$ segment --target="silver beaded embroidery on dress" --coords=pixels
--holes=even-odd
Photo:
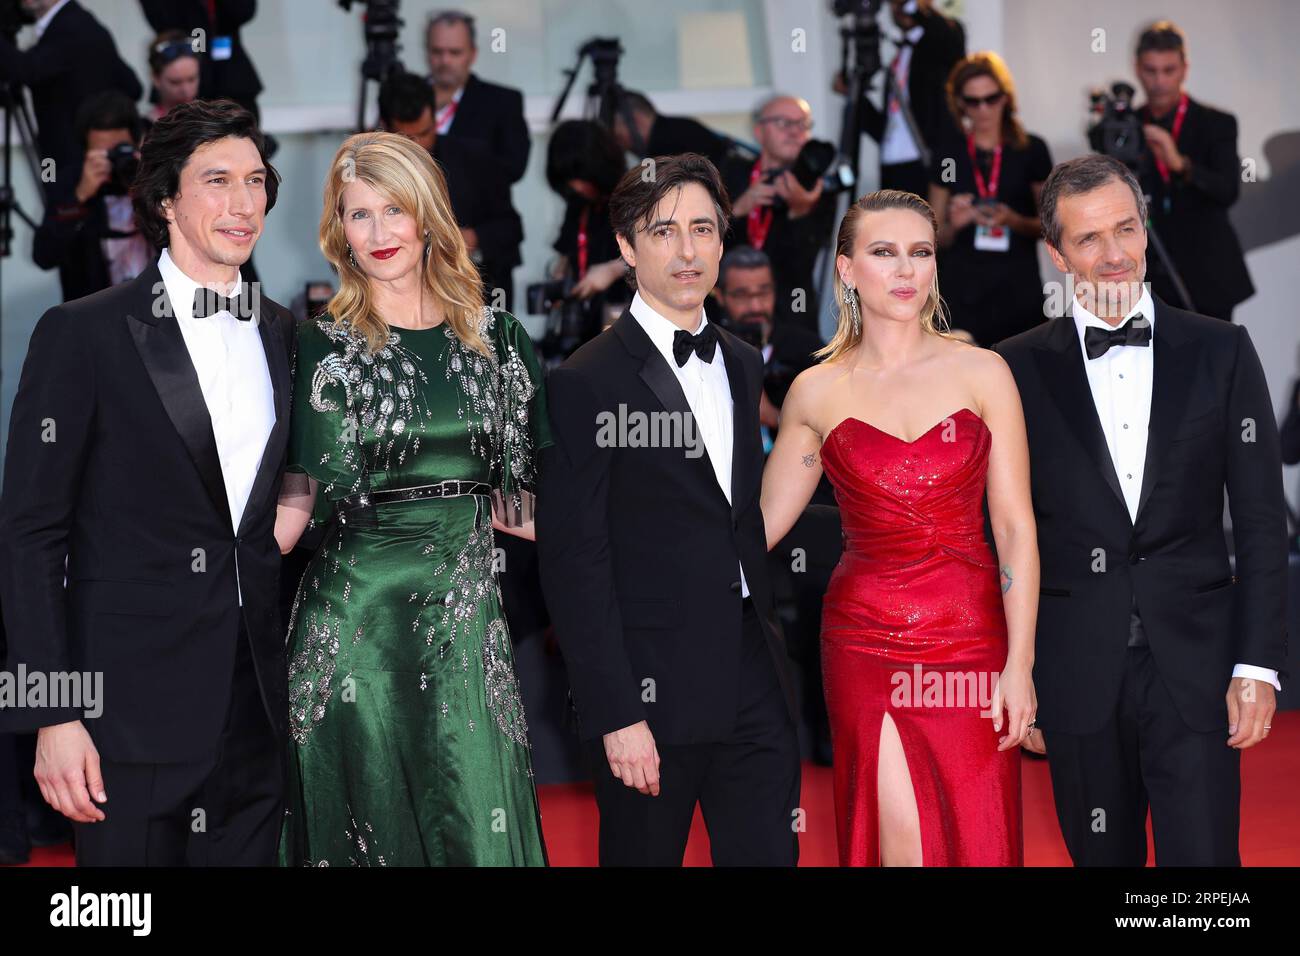
[[[313,410],[324,413],[340,411],[339,402],[325,394],[333,386],[342,387],[344,419],[334,454],[353,478],[346,488],[337,481],[321,485],[318,495],[326,499],[372,490],[372,475],[386,472],[420,453],[420,436],[409,427],[413,421],[434,416],[419,385],[429,383],[420,356],[401,344],[401,332],[392,330],[385,346],[371,355],[363,335],[324,318],[315,324],[336,346],[314,369],[308,401]],[[445,592],[437,587],[412,594],[411,632],[430,646],[441,632],[438,660],[456,654],[457,639],[473,629],[490,597],[496,608],[483,639],[481,654],[487,705],[500,732],[520,745],[529,746],[524,706],[511,661],[509,632],[501,612],[501,596],[494,568],[496,548],[488,500],[477,497],[473,529],[461,547],[429,571],[428,580],[449,582]],[[489,356],[465,346],[450,327],[443,329],[449,344],[444,376],[457,384],[457,415],[465,426],[472,453],[488,464],[495,490],[508,470],[511,481],[508,495],[494,495],[505,514],[519,521],[531,517],[531,500],[522,488],[535,480],[535,459],[530,437],[529,404],[537,388],[516,348],[507,342],[503,358],[492,339],[496,320],[491,308],[484,308],[479,329]],[[343,639],[341,617],[332,614],[328,601],[306,621],[299,652],[289,661],[290,731],[295,743],[303,745],[335,693],[336,660]],[[334,530],[323,546],[336,552],[322,563],[327,576],[338,573],[345,536]],[[314,578],[301,584],[291,610],[288,633],[293,634],[306,589],[321,590],[322,580]],[[445,542],[430,541],[421,552],[427,555],[445,549]],[[469,671],[468,650],[461,649],[460,669]],[[447,701],[437,702],[443,718],[451,716]],[[419,690],[428,690],[428,674],[419,674]],[[354,643],[362,639],[363,625],[349,637]],[[349,580],[342,591],[345,604],[352,590]],[[355,566],[356,555],[348,556],[348,568]],[[470,692],[468,676],[462,688]],[[476,730],[471,718],[466,728]]]

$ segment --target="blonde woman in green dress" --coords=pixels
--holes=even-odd
[[[291,549],[308,526],[328,525],[298,588],[288,634],[290,725],[286,814],[280,848],[281,865],[546,865],[527,728],[494,566],[494,530],[531,538],[536,451],[549,442],[541,371],[528,335],[512,315],[484,306],[482,287],[452,212],[442,174],[426,150],[394,133],[362,133],[348,139],[336,153],[325,189],[319,246],[341,279],[325,317],[302,325],[298,340],[288,468],[275,531],[282,553]]]

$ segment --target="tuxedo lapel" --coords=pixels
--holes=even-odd
[[[666,412],[681,414],[683,421],[691,420],[694,426],[690,432],[700,444],[701,455],[691,458],[684,455],[698,476],[725,498],[723,490],[719,485],[710,457],[681,385],[671,368],[630,311],[625,311],[612,327],[632,356],[640,361],[638,372],[640,378],[654,394]],[[734,490],[734,450],[733,446],[733,494]]]
[[[1126,517],[1128,511],[1100,421],[1083,363],[1084,359],[1073,317],[1067,316],[1056,318],[1043,348],[1035,352],[1044,386],[1057,405],[1062,416],[1117,499]]]
[[[132,282],[135,286],[126,320],[134,342],[165,411],[185,446],[214,505],[233,529],[220,461],[210,417],[196,372],[173,310],[168,300],[161,274],[155,262]]]
[[[1143,508],[1149,498],[1165,454],[1184,411],[1193,376],[1199,344],[1182,336],[1177,320],[1163,304],[1155,304],[1157,320],[1154,325],[1151,346],[1153,350],[1152,395],[1144,471],[1137,511],[1140,520]]]
[[[242,517],[238,533],[242,534],[262,506],[280,471],[282,453],[286,443],[289,418],[289,384],[287,349],[285,341],[283,324],[275,312],[263,308],[259,300],[254,299],[257,324],[273,388],[275,417]]]

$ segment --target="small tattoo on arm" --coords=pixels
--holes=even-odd
[[[815,465],[816,458],[815,454],[807,454],[802,456],[802,460],[805,467],[811,468]]]
[[[1000,570],[1001,574],[1001,589],[1004,594],[1010,590],[1013,582],[1011,569],[1009,565],[1003,565]]]

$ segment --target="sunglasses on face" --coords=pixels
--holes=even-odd
[[[164,41],[153,45],[152,50],[156,57],[164,65],[168,65],[185,56],[197,57],[196,52],[189,41]]]
[[[1002,100],[1005,94],[1001,91],[983,97],[977,97],[965,95],[960,96],[962,103],[969,109],[974,109],[982,105],[992,107]]]

